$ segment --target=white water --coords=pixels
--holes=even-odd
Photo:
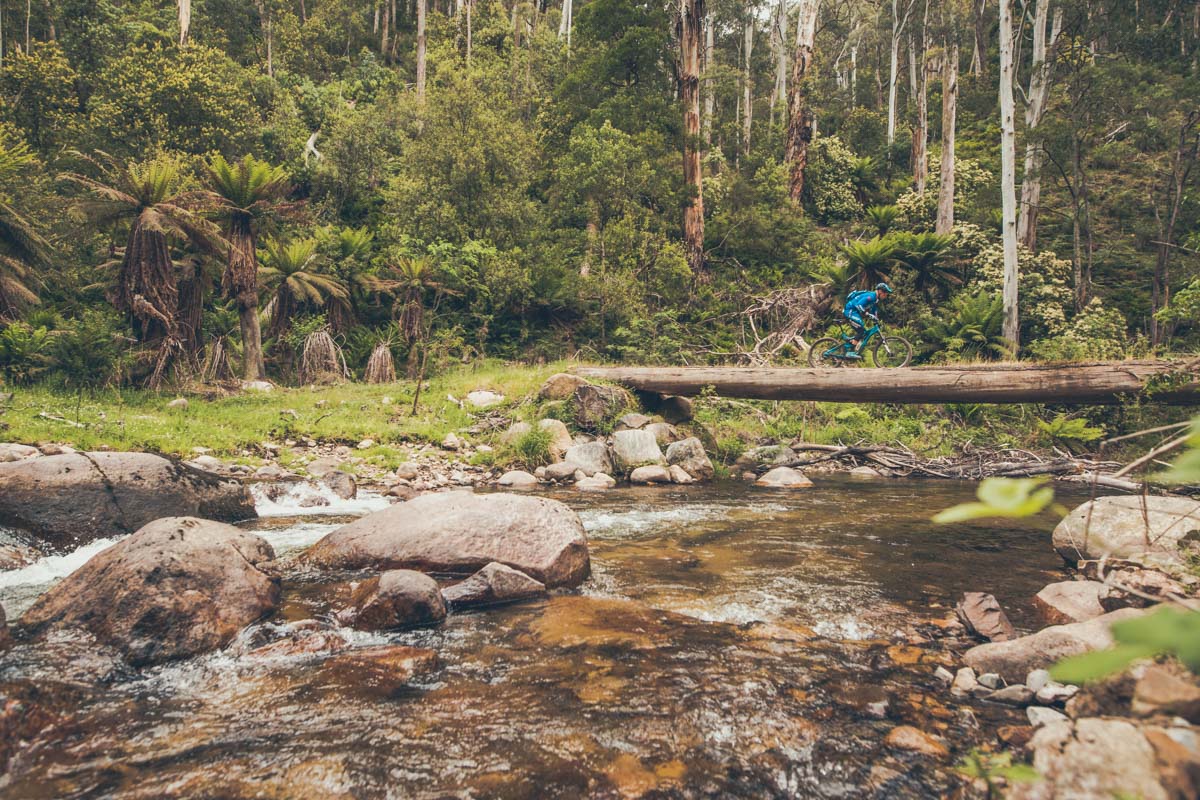
[[[48,584],[69,574],[80,567],[92,557],[118,541],[122,536],[95,540],[67,554],[48,556],[22,568],[6,571],[0,571],[0,589],[22,586]]]
[[[631,533],[645,533],[692,523],[726,519],[746,511],[745,506],[718,504],[689,504],[668,507],[645,505],[622,511],[607,509],[585,509],[578,513],[588,535],[604,539],[606,534],[615,534],[617,538],[623,538]],[[767,503],[754,507],[754,513],[778,512],[786,510],[785,506]]]
[[[361,489],[355,499],[345,500],[338,496],[327,485],[311,483],[295,483],[288,485],[285,492],[273,500],[267,495],[274,487],[264,484],[251,485],[251,492],[255,500],[255,506],[259,517],[293,517],[323,515],[360,516],[389,507],[391,501],[377,493]],[[310,505],[302,506],[307,501]]]

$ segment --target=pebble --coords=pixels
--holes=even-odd
[[[1040,706],[1031,706],[1026,709],[1027,716],[1032,726],[1036,728],[1055,722],[1068,720],[1066,715],[1056,710]]]
[[[363,440],[358,443],[357,448],[361,450],[369,449],[375,445],[375,440],[368,438]]]
[[[1000,676],[996,673],[986,673],[979,675],[977,679],[980,684],[990,689],[995,690],[1000,689],[1002,682]]]
[[[1049,670],[1041,669],[1029,671],[1025,684],[1032,691],[1036,693],[1042,689],[1050,680]]]
[[[1035,695],[1028,687],[1022,684],[1014,684],[990,693],[987,697],[988,701],[1017,706],[1028,706],[1033,702]]]
[[[954,680],[955,676],[945,666],[938,666],[935,671],[934,674],[937,679],[947,684],[951,684]]]
[[[1053,705],[1060,702],[1064,703],[1078,693],[1078,687],[1059,684],[1058,683],[1050,682],[1037,691],[1035,695],[1037,701],[1043,705]]]
[[[966,696],[976,689],[978,682],[974,670],[970,667],[962,667],[957,672],[953,680],[951,688],[951,694],[959,697]]]

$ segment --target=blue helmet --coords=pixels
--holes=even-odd
[[[887,283],[881,282],[875,286],[875,292],[885,292],[888,294],[894,293],[890,286]]]

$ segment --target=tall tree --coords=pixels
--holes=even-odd
[[[248,381],[261,380],[266,377],[259,318],[259,295],[257,245],[262,226],[274,215],[294,207],[284,201],[291,188],[286,170],[248,156],[231,164],[218,154],[208,166],[207,175],[210,189],[220,198],[219,212],[226,222],[228,256],[222,283],[226,294],[237,302],[243,347],[243,378]]]
[[[813,63],[814,44],[820,0],[800,0],[797,21],[797,40],[793,60],[791,80],[788,89],[788,123],[785,158],[789,168],[789,194],[793,202],[798,204],[802,197],[809,144],[813,137],[813,114],[808,102],[808,80]]]
[[[915,187],[918,195],[924,196],[928,174],[928,81],[929,71],[927,62],[928,48],[929,0],[925,0],[920,33],[912,32],[909,38],[909,55],[911,90],[915,108],[912,129],[911,161]]]
[[[916,0],[908,0],[901,9],[901,0],[891,0],[892,26],[891,30],[888,95],[887,140],[889,148],[895,142],[897,91],[899,64],[899,52],[904,33],[916,4]]]
[[[1200,157],[1200,109],[1191,109],[1183,114],[1179,122],[1176,145],[1170,157],[1168,169],[1163,171],[1159,191],[1155,192],[1154,214],[1158,229],[1157,249],[1152,284],[1151,342],[1156,346],[1163,344],[1171,329],[1159,321],[1157,313],[1170,303],[1169,262],[1182,206],[1187,195],[1190,179]]]
[[[683,104],[684,122],[683,169],[685,184],[691,193],[684,211],[684,239],[688,262],[696,277],[701,278],[704,273],[704,215],[701,152],[700,73],[701,42],[705,17],[705,0],[683,0],[677,20],[680,53],[677,70],[680,96]]]
[[[958,36],[952,4],[947,2],[948,16],[943,42],[942,87],[942,145],[940,167],[940,178],[935,229],[937,234],[949,234],[954,227],[955,177],[955,157],[959,60],[960,56]]]
[[[418,101],[423,102],[425,98],[426,78],[426,21],[428,0],[416,0],[417,10],[416,59],[416,90]]]
[[[753,75],[752,58],[755,17],[755,9],[752,4],[746,7],[743,28],[743,43],[742,104],[743,109],[742,124],[742,154],[748,155],[750,151],[753,114]]]
[[[775,59],[775,79],[770,101],[771,119],[774,124],[776,104],[780,101],[786,102],[788,62],[787,53],[787,35],[789,23],[786,0],[779,0],[772,21],[770,42]]]
[[[179,45],[184,45],[188,40],[190,31],[191,15],[191,0],[178,0]]]
[[[1036,250],[1037,224],[1041,193],[1041,168],[1043,157],[1043,147],[1038,128],[1042,121],[1048,102],[1055,59],[1046,57],[1048,50],[1053,50],[1062,27],[1063,8],[1055,8],[1053,22],[1048,32],[1050,0],[1037,0],[1034,15],[1029,85],[1025,115],[1026,142],[1017,231],[1017,240],[1031,250]]]
[[[1012,0],[999,0],[1000,24],[999,34],[1000,52],[1000,71],[999,94],[1001,133],[1001,186],[1002,218],[1004,337],[1011,353],[1017,356],[1019,344],[1018,279],[1018,260],[1016,224],[1015,163],[1015,112],[1013,90],[1014,82]]]

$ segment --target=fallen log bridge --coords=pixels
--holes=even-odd
[[[751,399],[916,404],[967,403],[998,403],[1109,404],[1138,396],[1150,402],[1180,405],[1200,404],[1200,358],[1184,362],[1158,361],[1095,362],[1074,364],[1028,364],[1012,363],[885,369],[861,368],[811,369],[799,368],[713,367],[576,368],[577,375],[620,383],[638,391],[669,395],[695,396],[709,390],[719,396]]]

